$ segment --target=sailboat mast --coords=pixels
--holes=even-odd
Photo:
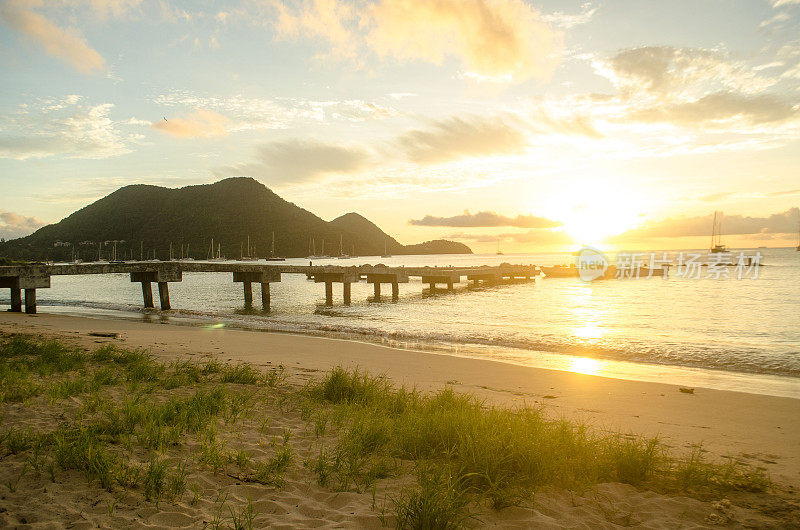
[[[717,212],[715,209],[714,213],[712,229],[711,242],[711,248],[715,247],[716,241],[717,219]]]

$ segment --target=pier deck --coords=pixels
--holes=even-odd
[[[25,312],[36,313],[36,289],[49,288],[51,276],[102,274],[129,274],[131,282],[141,283],[144,308],[154,308],[152,283],[157,283],[161,310],[170,310],[168,283],[182,281],[182,273],[198,273],[223,272],[232,273],[234,282],[242,283],[245,307],[252,306],[252,283],[261,283],[262,307],[265,312],[270,310],[270,283],[280,282],[282,274],[299,274],[325,285],[326,305],[333,305],[333,283],[342,283],[344,305],[350,305],[351,284],[362,280],[374,285],[375,299],[380,300],[381,284],[392,284],[392,299],[397,300],[399,296],[399,283],[407,283],[410,277],[419,277],[434,293],[437,284],[445,284],[449,291],[465,277],[474,282],[498,283],[511,280],[531,280],[537,274],[535,265],[511,265],[467,267],[390,267],[382,265],[357,265],[353,266],[276,264],[267,262],[244,262],[182,261],[141,261],[43,264],[0,266],[0,288],[9,288],[11,292],[11,311],[21,311],[24,291]]]

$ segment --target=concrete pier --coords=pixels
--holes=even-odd
[[[167,263],[160,267],[154,265],[148,264],[144,270],[130,271],[130,281],[141,283],[143,296],[143,304],[145,308],[154,308],[153,302],[152,283],[158,283],[160,306],[161,310],[171,310],[168,285],[169,282],[178,282],[182,281],[182,270],[171,263]]]
[[[457,272],[451,271],[443,271],[439,272],[422,275],[422,284],[428,284],[431,293],[435,293],[437,284],[445,284],[448,291],[454,291],[454,284],[460,283],[461,279],[461,275]]]
[[[30,313],[36,313],[36,289],[50,288],[50,276],[129,273],[131,282],[141,283],[144,308],[154,308],[152,284],[158,283],[160,306],[162,310],[170,310],[169,283],[182,281],[183,273],[227,272],[233,274],[233,281],[242,283],[246,308],[252,306],[252,283],[261,283],[261,301],[264,312],[270,311],[271,298],[270,283],[281,282],[281,274],[303,274],[316,283],[325,283],[325,305],[333,305],[333,283],[343,284],[343,304],[351,304],[352,284],[363,280],[372,284],[376,301],[381,300],[383,284],[391,284],[393,301],[399,299],[399,283],[408,283],[410,277],[420,278],[434,293],[439,285],[445,285],[450,291],[465,277],[473,282],[500,283],[506,280],[530,279],[537,274],[535,265],[510,265],[470,267],[389,267],[383,264],[354,266],[322,265],[313,266],[282,264],[191,261],[130,261],[118,263],[99,262],[91,263],[40,264],[0,266],[0,288],[9,288],[11,293],[11,311],[22,311],[24,289],[25,310]]]
[[[314,273],[314,279],[315,283],[325,283],[325,305],[329,306],[333,306],[333,283],[343,283],[343,302],[346,306],[351,304],[351,283],[358,282],[361,276],[357,267],[320,267],[323,271]]]
[[[404,271],[398,271],[392,272],[388,270],[378,272],[378,270],[365,274],[367,283],[372,283],[374,287],[374,301],[381,301],[381,284],[386,283],[391,284],[392,292],[392,300],[395,301],[399,299],[399,283],[409,283],[409,275]]]
[[[244,305],[246,309],[252,309],[252,284],[255,283],[261,284],[262,311],[266,312],[270,312],[270,283],[281,282],[281,271],[268,269],[264,270],[248,268],[247,270],[237,270],[233,271],[233,279],[234,283],[243,283]]]

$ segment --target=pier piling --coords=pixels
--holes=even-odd
[[[265,312],[270,312],[270,283],[266,282],[261,282],[262,310]]]
[[[152,286],[151,282],[146,282],[142,281],[141,284],[143,296],[143,303],[145,308],[154,308],[154,303],[153,299]]]
[[[245,308],[248,309],[252,308],[252,283],[249,281],[245,281],[241,283],[243,284],[244,302]]]
[[[29,314],[34,314],[37,312],[36,303],[36,289],[32,288],[24,288],[25,296],[25,312]]]
[[[170,310],[171,308],[169,295],[168,284],[167,282],[158,282],[159,295],[160,301],[160,306],[161,310]]]
[[[281,273],[277,270],[264,270],[258,266],[246,266],[249,270],[233,271],[233,282],[243,284],[244,301],[244,305],[246,309],[252,308],[252,284],[257,283],[261,284],[261,294],[262,310],[269,313],[271,300],[269,283],[281,281]]]
[[[392,300],[399,300],[399,283],[409,283],[409,274],[403,270],[391,271],[380,267],[376,267],[370,272],[366,274],[366,282],[374,284],[374,301],[381,301],[381,283],[391,284],[392,294]]]
[[[157,283],[159,292],[160,306],[160,310],[170,310],[171,307],[169,295],[168,282],[178,282],[182,281],[182,270],[173,264],[168,265],[156,266],[148,265],[148,269],[130,272],[130,278],[131,282],[137,282],[142,284],[143,302],[145,308],[154,308],[152,288],[152,283]]]
[[[11,292],[10,300],[11,302],[11,306],[10,310],[13,312],[22,312],[22,304],[21,289],[12,287],[10,290]]]
[[[333,305],[333,294],[332,281],[325,281],[325,303],[328,307]]]

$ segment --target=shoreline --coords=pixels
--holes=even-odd
[[[155,317],[163,323],[179,326],[200,327],[222,324],[227,328],[253,332],[317,337],[363,343],[403,350],[498,362],[523,367],[581,373],[620,380],[661,383],[665,378],[668,384],[800,399],[800,378],[768,373],[733,371],[696,366],[630,361],[601,357],[587,357],[577,353],[522,349],[511,346],[476,343],[448,342],[444,340],[423,341],[412,337],[393,338],[384,334],[355,330],[336,330],[323,327],[294,327],[286,323],[279,323],[272,327],[255,327],[232,316],[193,313],[177,310],[168,315],[131,310],[83,307],[81,311],[72,310],[72,306],[48,306],[57,315],[116,321],[149,322]]]
[[[800,421],[800,400],[725,390],[696,388],[694,394],[683,393],[673,384],[624,380],[557,370],[521,366],[502,362],[388,347],[370,343],[289,333],[268,333],[209,326],[204,327],[70,316],[44,313],[30,315],[2,312],[0,316],[0,331],[7,333],[27,333],[68,340],[89,346],[105,342],[116,342],[128,348],[145,348],[164,360],[215,358],[223,361],[247,362],[260,366],[284,365],[290,372],[303,377],[339,366],[361,368],[375,374],[384,374],[397,385],[414,386],[423,391],[436,390],[449,385],[457,390],[473,393],[488,404],[511,405],[523,403],[541,405],[550,416],[581,419],[600,429],[661,437],[677,451],[689,451],[698,444],[717,457],[731,456],[748,464],[765,468],[777,483],[800,485]],[[118,333],[117,339],[89,336],[93,333]]]

